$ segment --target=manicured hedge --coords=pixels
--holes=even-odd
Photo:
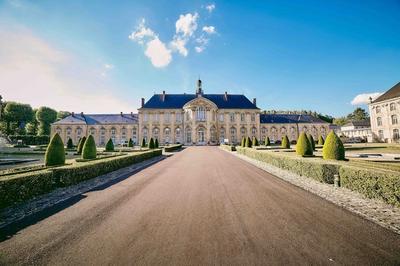
[[[39,145],[48,144],[50,141],[50,136],[48,135],[37,136],[35,135],[9,135],[8,137],[10,138],[11,142],[15,143],[19,140],[22,140],[23,144],[30,145]]]
[[[219,146],[225,150],[230,151],[236,151],[236,147],[234,145],[230,145],[222,144]]]
[[[181,144],[175,144],[173,145],[165,146],[164,149],[165,152],[172,152],[176,150],[181,149],[183,145]]]
[[[52,168],[20,174],[10,175],[0,178],[0,209],[13,204],[25,201],[42,194],[47,193],[56,188],[76,184],[84,180],[90,179],[142,161],[162,154],[162,150],[157,149],[148,151],[99,160]]]

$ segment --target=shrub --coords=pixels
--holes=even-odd
[[[288,137],[287,136],[286,134],[283,138],[282,136],[282,142],[281,147],[285,149],[289,149],[290,147],[290,142]]]
[[[257,138],[254,136],[253,135],[252,141],[252,145],[255,146],[259,146],[259,144]]]
[[[311,144],[308,139],[305,133],[301,133],[297,141],[296,148],[296,153],[301,156],[309,156],[313,155],[313,152]]]
[[[220,147],[227,151],[236,151],[236,147],[233,145],[231,145],[221,144]]]
[[[106,144],[105,149],[105,151],[109,152],[114,151],[114,145],[112,139],[110,138]]]
[[[270,140],[268,136],[266,136],[264,141],[264,145],[266,146],[270,146],[271,142],[270,144]]]
[[[245,147],[246,143],[246,138],[244,137],[242,137],[241,143],[241,147]]]
[[[155,140],[154,147],[157,148],[159,147],[159,143],[157,137]]]
[[[173,145],[170,145],[166,147],[164,147],[164,151],[167,152],[171,152],[182,148],[183,145],[181,144],[177,144]]]
[[[149,144],[148,147],[150,149],[154,149],[155,147],[154,141],[153,138],[150,138]]]
[[[324,141],[325,142],[323,137],[321,134],[318,139],[318,145],[324,145]]]
[[[50,140],[50,136],[48,135],[37,136],[35,135],[9,135],[8,137],[12,143],[16,143],[18,140],[22,140],[23,144],[28,145],[41,145],[48,144]]]
[[[65,164],[65,152],[64,145],[61,138],[57,132],[52,138],[49,145],[48,146],[45,155],[45,165],[48,166],[60,165]]]
[[[145,137],[144,139],[143,137],[141,147],[144,148],[147,146],[146,143]]]
[[[249,136],[248,138],[247,136],[246,141],[246,147],[247,147],[251,148],[252,146],[252,142]]]
[[[96,146],[94,139],[92,135],[89,135],[89,136],[85,142],[82,153],[82,159],[95,159],[97,155],[97,151]]]
[[[133,140],[130,138],[128,142],[128,147],[133,147],[134,145],[133,144]]]
[[[345,158],[345,150],[342,142],[339,137],[335,134],[333,130],[328,134],[323,147],[323,159],[340,160],[344,160]]]
[[[307,136],[308,139],[311,145],[313,151],[315,151],[315,142],[312,135],[308,133]]]
[[[72,149],[73,147],[73,142],[71,138],[69,138],[67,142],[67,149]]]
[[[85,143],[86,139],[86,136],[85,136],[81,139],[80,139],[77,149],[77,153],[80,154],[82,153],[83,147]]]

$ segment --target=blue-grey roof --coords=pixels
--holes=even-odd
[[[260,123],[327,123],[327,122],[319,118],[315,117],[311,115],[299,114],[260,114]]]
[[[72,123],[81,124],[93,125],[102,124],[136,124],[138,121],[138,115],[136,114],[80,114],[74,114],[54,123],[55,125],[60,124],[68,124]]]
[[[165,94],[165,98],[164,101],[162,100],[163,96],[162,94],[155,94],[144,104],[143,108],[162,109],[178,109],[182,108],[188,102],[196,98],[198,96],[195,94]],[[243,95],[229,94],[227,96],[227,101],[224,94],[204,94],[201,96],[205,98],[216,104],[218,108],[223,109],[259,109],[248,98]]]

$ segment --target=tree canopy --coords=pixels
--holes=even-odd
[[[50,133],[51,123],[55,122],[57,118],[57,111],[54,110],[48,107],[40,107],[36,113],[36,118],[39,123],[38,135],[49,135]]]

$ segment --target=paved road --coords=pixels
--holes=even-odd
[[[74,203],[19,231],[9,239],[0,243],[0,261],[5,264],[62,264],[69,265],[92,264],[185,265],[191,265],[320,264],[355,264],[359,265],[378,264],[400,264],[400,236],[393,233],[331,204],[309,193],[291,185],[215,147],[191,147],[114,185],[88,193]]]

